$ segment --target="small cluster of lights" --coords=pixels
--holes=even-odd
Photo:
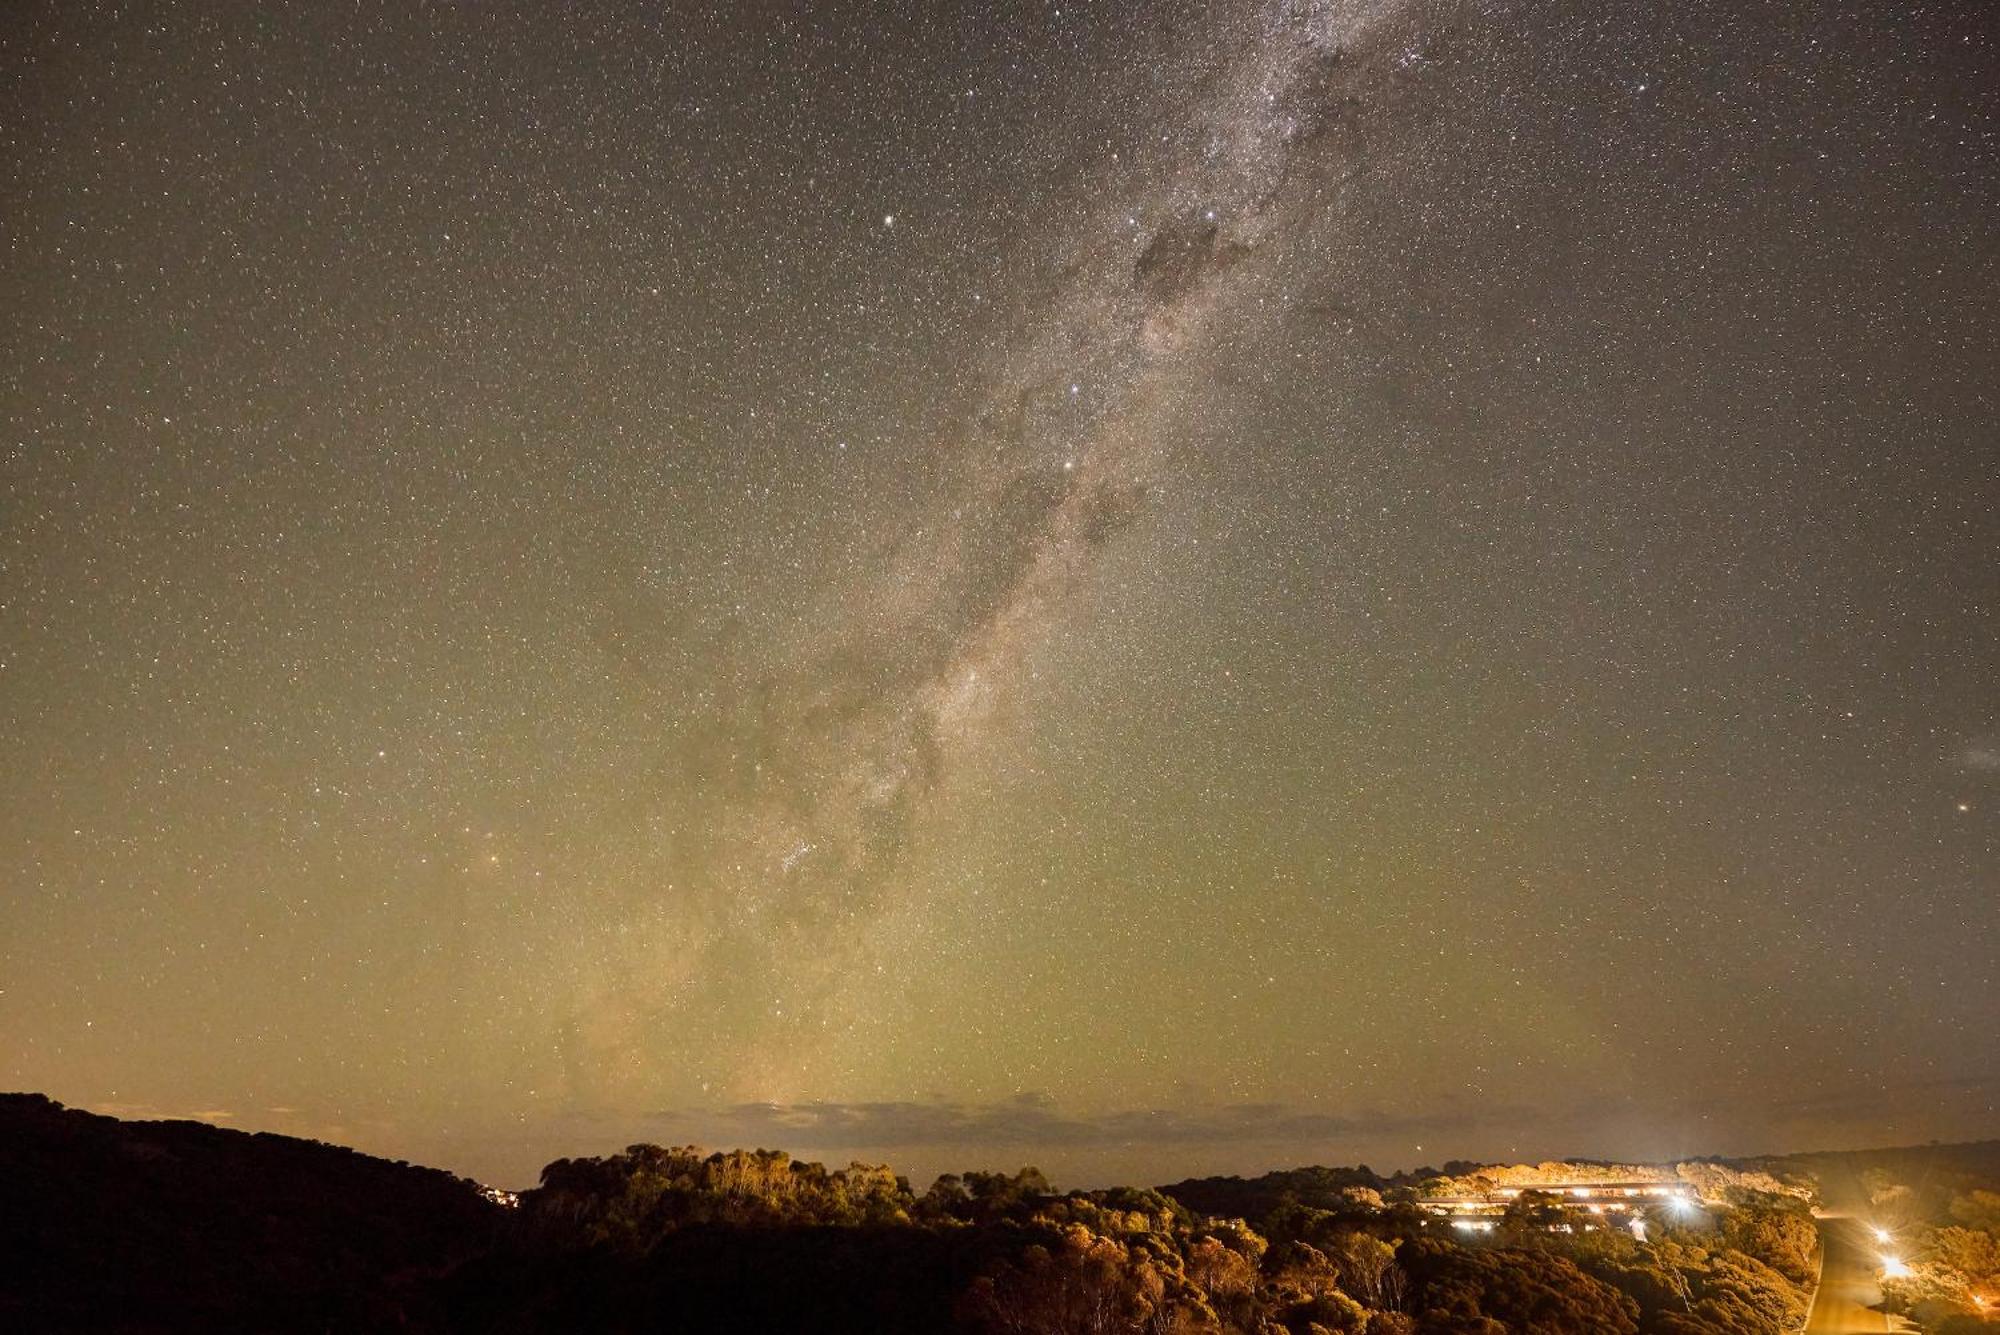
[[[1668,1197],[1679,1202],[1689,1199],[1687,1188],[1673,1185],[1655,1184],[1639,1186],[1574,1186],[1570,1187],[1554,1186],[1546,1188],[1531,1187],[1527,1188],[1511,1187],[1502,1189],[1499,1194],[1504,1198],[1511,1199],[1519,1197],[1526,1190],[1545,1190],[1554,1195],[1567,1194],[1578,1199],[1589,1199],[1600,1196],[1632,1198],[1645,1197]]]
[[[1681,1183],[1598,1184],[1594,1185],[1551,1184],[1547,1187],[1504,1187],[1487,1194],[1430,1197],[1419,1203],[1430,1212],[1447,1217],[1453,1228],[1468,1233],[1493,1233],[1504,1203],[1519,1201],[1526,1192],[1544,1191],[1553,1199],[1549,1202],[1565,1215],[1542,1223],[1547,1232],[1565,1234],[1597,1232],[1601,1225],[1627,1231],[1642,1242],[1649,1238],[1645,1206],[1659,1204],[1684,1217],[1695,1215],[1702,1206],[1694,1190]]]

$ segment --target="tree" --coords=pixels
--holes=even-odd
[[[1967,1227],[2000,1236],[2000,1191],[1979,1189],[1954,1198],[1949,1208],[1952,1217]]]
[[[1185,1272],[1189,1280],[1218,1313],[1246,1324],[1255,1305],[1259,1279],[1258,1262],[1264,1249],[1262,1239],[1245,1229],[1224,1231],[1220,1230],[1192,1239],[1184,1248]],[[1257,1244],[1252,1249],[1245,1238],[1245,1234]]]
[[[1313,1335],[1359,1335],[1370,1325],[1367,1310],[1352,1298],[1336,1290],[1309,1300],[1284,1314],[1284,1321],[1294,1329],[1302,1328]]]
[[[1471,1332],[1533,1331],[1536,1335],[1636,1335],[1639,1310],[1634,1300],[1586,1274],[1568,1259],[1540,1251],[1505,1248],[1463,1248],[1438,1238],[1418,1238],[1405,1243],[1398,1256],[1411,1275],[1413,1290],[1411,1307],[1422,1335],[1467,1335]]]
[[[1349,1231],[1337,1236],[1328,1255],[1337,1271],[1340,1287],[1372,1308],[1400,1311],[1407,1296],[1408,1278],[1396,1261],[1396,1246],[1365,1233]]]
[[[1816,1268],[1818,1237],[1816,1226],[1803,1202],[1760,1194],[1729,1208],[1723,1215],[1720,1229],[1726,1245],[1761,1261],[1796,1284],[1811,1284]]]
[[[1134,1335],[1147,1330],[1189,1329],[1189,1321],[1168,1321],[1169,1283],[1158,1267],[1116,1240],[1096,1236],[1080,1225],[1072,1225],[1048,1242],[1030,1245],[1014,1260],[1003,1260],[973,1284],[961,1306],[961,1315],[976,1328],[999,1335]],[[1202,1328],[1197,1316],[1192,1328]]]
[[[1932,1231],[1925,1242],[1922,1254],[1924,1259],[1941,1265],[1962,1276],[1970,1289],[1983,1293],[2000,1289],[2000,1237],[1981,1229],[1956,1226],[1946,1226]]]
[[[1499,1232],[1508,1245],[1517,1247],[1544,1248],[1550,1245],[1552,1232],[1566,1220],[1559,1196],[1536,1190],[1524,1190],[1509,1203],[1501,1216]]]
[[[1415,1318],[1403,1313],[1378,1311],[1370,1314],[1365,1331],[1367,1335],[1416,1335],[1417,1329]]]

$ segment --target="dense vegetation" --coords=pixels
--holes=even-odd
[[[1928,1335],[2000,1334],[2000,1140],[1964,1145],[1933,1145],[1863,1152],[1825,1152],[1743,1162],[1736,1167],[1809,1183],[1830,1202],[1889,1232],[1884,1251],[1899,1254],[1909,1273],[1885,1280],[1886,1309],[1907,1316]]]
[[[0,1270],[0,1329],[233,1330],[966,1332],[971,1335],[1239,1332],[1257,1335],[1781,1335],[1803,1320],[1816,1259],[1814,1224],[1797,1197],[1732,1186],[1729,1206],[1681,1220],[1655,1219],[1645,1242],[1618,1228],[1552,1233],[1553,1201],[1525,1193],[1490,1234],[1466,1235],[1419,1214],[1409,1199],[1429,1173],[1383,1179],[1365,1169],[1305,1169],[1254,1180],[1212,1179],[1165,1188],[1058,1192],[1036,1172],[944,1176],[921,1193],[881,1166],[828,1169],[771,1151],[722,1153],[639,1145],[612,1158],[556,1161],[513,1210],[485,1200],[470,1181],[310,1143],[181,1123],[119,1123],[20,1095],[0,1099],[0,1166],[9,1205],[0,1251],[14,1265]]]
[[[1908,1274],[1884,1282],[1890,1309],[1910,1316],[1921,1329],[1941,1335],[1961,1335],[2000,1331],[2000,1191],[1966,1184],[1964,1192],[1952,1194],[1941,1207],[1921,1214],[1905,1228],[1916,1244],[1908,1259]],[[1900,1203],[1899,1184],[1890,1183],[1887,1194],[1892,1202]],[[1914,1188],[1909,1196],[1921,1199]]]

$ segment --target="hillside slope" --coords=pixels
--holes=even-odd
[[[399,1325],[420,1298],[422,1278],[490,1245],[501,1210],[479,1196],[475,1184],[442,1171],[379,1159],[344,1148],[271,1134],[249,1134],[192,1122],[128,1122],[73,1110],[39,1095],[4,1094],[0,1104],[0,1330],[338,1330]]]

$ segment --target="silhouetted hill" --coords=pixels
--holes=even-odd
[[[1889,1207],[1892,1216],[1906,1218],[1937,1218],[1945,1214],[1950,1200],[1965,1192],[1990,1187],[2000,1179],[2000,1140],[1848,1151],[1823,1151],[1717,1161],[1742,1169],[1765,1172],[1780,1178],[1809,1182],[1830,1205],[1847,1209]]]
[[[1314,1166],[1278,1170],[1252,1178],[1221,1176],[1186,1180],[1157,1188],[1160,1192],[1198,1213],[1223,1218],[1261,1219],[1280,1204],[1290,1200],[1317,1209],[1339,1211],[1350,1203],[1350,1193],[1356,1190],[1381,1192],[1400,1180],[1381,1177],[1363,1165],[1355,1168]]]
[[[1712,1164],[1741,1173],[1762,1173],[1781,1181],[1812,1187],[1837,1198],[1864,1189],[1857,1185],[1870,1176],[1903,1185],[1934,1212],[1950,1196],[2000,1180],[2000,1140],[1851,1151],[1830,1151],[1744,1157],[1706,1156],[1682,1161],[1691,1165]],[[1413,1188],[1437,1178],[1467,1178],[1495,1166],[1471,1161],[1451,1161],[1438,1168],[1420,1168],[1383,1177],[1365,1167],[1307,1166],[1278,1170],[1250,1178],[1230,1176],[1188,1179],[1156,1189],[1199,1214],[1257,1221],[1287,1202],[1333,1212],[1352,1211],[1368,1192],[1383,1193],[1393,1202],[1398,1188]],[[1579,1168],[1596,1166],[1621,1174],[1638,1167],[1668,1170],[1671,1164],[1629,1165],[1575,1157],[1561,1162]]]
[[[474,1184],[441,1171],[371,1157],[349,1149],[277,1135],[244,1133],[186,1121],[129,1122],[72,1110],[39,1095],[0,1094],[0,1304],[0,1331],[328,1330],[395,1328],[420,1305],[422,1280],[491,1245],[501,1209],[481,1197]]]
[[[1821,1151],[1716,1160],[1734,1167],[1769,1172],[1780,1177],[1788,1173],[1805,1175],[1842,1173],[1853,1174],[1874,1170],[1889,1173],[1908,1181],[1930,1178],[1951,1178],[1973,1183],[2000,1178],[2000,1139],[1846,1151]]]

